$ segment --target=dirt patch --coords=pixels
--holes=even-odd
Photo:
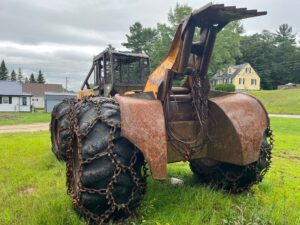
[[[34,194],[37,190],[35,187],[31,186],[26,186],[28,187],[23,187],[23,188],[19,190],[19,193],[24,196],[30,195]]]
[[[7,133],[24,132],[29,132],[40,131],[44,131],[49,130],[49,123],[36,123],[34,124],[28,124],[12,125],[8,125],[0,126],[0,133]]]
[[[291,155],[290,153],[283,151],[285,152],[280,152],[282,153],[278,155],[279,157],[288,158],[288,159],[300,161],[300,157],[299,156]]]

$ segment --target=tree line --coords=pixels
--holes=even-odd
[[[0,66],[0,80],[6,80],[17,81],[21,83],[45,83],[45,79],[43,74],[41,70],[39,70],[38,74],[35,76],[32,72],[31,74],[29,77],[29,79],[27,76],[23,75],[21,68],[19,68],[17,74],[13,69],[9,76],[9,72],[5,64],[5,62],[3,59]]]
[[[300,84],[300,49],[297,45],[296,35],[293,31],[292,27],[286,24],[280,25],[277,31],[273,32],[267,30],[251,35],[246,35],[245,30],[240,21],[235,21],[230,23],[218,34],[209,70],[209,76],[213,75],[219,70],[235,64],[241,64],[247,62],[251,64],[261,78],[261,87],[264,89],[276,89],[277,85],[284,84],[291,82]],[[127,42],[121,44],[133,52],[141,53],[145,53],[149,55],[153,69],[160,64],[167,53],[169,49],[177,28],[184,18],[192,12],[192,8],[186,4],[181,5],[177,3],[175,7],[168,12],[168,23],[157,23],[155,28],[144,27],[140,22],[136,22],[129,27],[129,34],[126,35]],[[199,29],[197,33],[194,38],[196,41],[199,37]]]

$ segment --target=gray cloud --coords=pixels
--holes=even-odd
[[[48,82],[64,83],[65,76],[69,76],[73,89],[78,89],[91,64],[92,57],[101,51],[109,44],[122,49],[121,43],[125,41],[125,36],[128,32],[130,25],[139,20],[145,26],[155,27],[157,22],[166,22],[169,9],[175,6],[176,2],[172,0],[154,0],[150,1],[134,0],[88,0],[84,1],[78,0],[0,0],[0,58],[5,60],[10,71],[19,67],[28,74],[36,72],[40,69],[45,73]],[[298,19],[298,10],[300,6],[300,2],[296,0],[283,1],[279,0],[254,0],[250,1],[224,0],[225,4],[254,9],[267,10],[269,14],[263,18],[254,18],[246,20],[243,23],[248,33],[260,32],[263,28],[275,31],[280,24],[287,23],[293,26],[295,32],[300,31],[300,23]],[[187,3],[195,9],[204,5],[208,1],[200,0],[185,0],[178,3]]]

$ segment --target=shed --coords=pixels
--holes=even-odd
[[[45,112],[51,113],[55,105],[59,104],[63,99],[68,98],[76,98],[76,93],[72,93],[64,92],[60,93],[52,92],[45,92],[44,98],[45,102]]]

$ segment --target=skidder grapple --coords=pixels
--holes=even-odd
[[[179,26],[168,54],[161,64],[149,75],[150,68],[148,55],[140,54],[126,53],[108,49],[94,57],[93,64],[79,92],[77,100],[65,100],[53,109],[51,125],[51,138],[55,155],[60,159],[66,160],[67,168],[67,181],[68,191],[78,212],[83,215],[92,223],[101,224],[113,219],[124,218],[132,214],[140,204],[146,191],[147,168],[149,169],[153,178],[159,180],[167,179],[167,163],[182,161],[189,161],[192,172],[199,177],[199,182],[212,184],[223,189],[236,193],[249,189],[252,185],[261,181],[271,163],[272,135],[267,112],[259,100],[252,96],[240,93],[227,93],[211,91],[207,71],[218,32],[231,21],[263,15],[267,13],[243,8],[229,7],[219,4],[207,4],[187,17]],[[199,41],[193,43],[196,34]]]

